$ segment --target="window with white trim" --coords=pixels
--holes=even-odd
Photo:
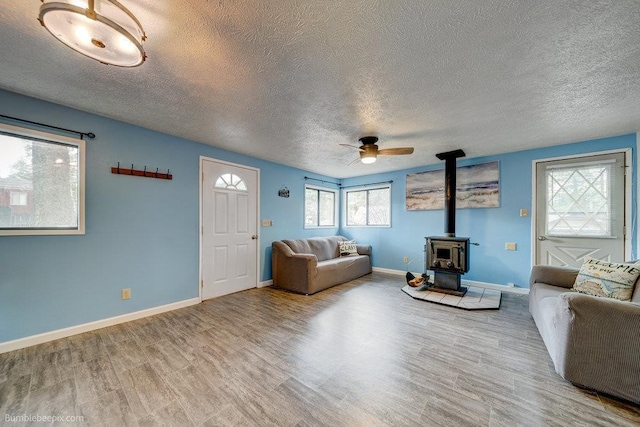
[[[346,226],[359,227],[391,227],[391,185],[386,185],[381,187],[369,188],[344,189],[345,211],[345,216]]]
[[[25,192],[19,192],[11,191],[10,194],[10,205],[15,206],[26,206],[27,204],[27,193]]]
[[[338,208],[338,191],[333,189],[313,186],[309,185],[305,185],[305,209],[304,228],[336,228],[338,222],[337,218]]]
[[[9,125],[0,124],[0,235],[84,234],[84,169],[85,141],[78,139],[74,139]]]

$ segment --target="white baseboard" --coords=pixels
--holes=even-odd
[[[407,272],[407,271],[391,269],[384,268],[378,267],[372,267],[373,272],[378,272],[396,275],[405,276]]]
[[[503,292],[519,294],[529,294],[529,288],[512,287],[508,286],[484,282],[462,279],[461,281],[463,285],[470,286],[479,287],[489,289],[499,290]],[[387,268],[373,267],[373,272],[378,272],[402,276],[405,276],[407,272],[402,270],[388,269]]]
[[[273,280],[266,280],[268,281],[259,282],[257,287],[260,288],[271,286],[273,285]]]
[[[513,287],[502,285],[477,281],[462,279],[461,281],[464,285],[484,288],[498,290],[508,293],[520,294],[524,294],[529,295],[529,288]]]
[[[10,341],[0,343],[0,354],[43,343],[66,337],[107,327],[174,310],[201,303],[199,297],[151,308],[96,321],[30,336]]]

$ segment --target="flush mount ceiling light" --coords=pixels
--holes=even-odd
[[[372,148],[374,147],[368,148],[370,147],[365,147],[365,150],[360,152],[360,159],[363,164],[371,164],[375,162],[376,162],[377,156],[377,151]]]
[[[53,36],[71,48],[93,59],[105,64],[126,67],[134,67],[144,63],[146,56],[141,43],[146,40],[146,36],[140,23],[133,14],[116,0],[42,0],[38,20]]]

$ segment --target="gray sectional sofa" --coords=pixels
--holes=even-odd
[[[273,285],[291,291],[304,294],[311,294],[371,273],[372,269],[371,258],[371,247],[367,245],[357,245],[358,255],[341,257],[339,251],[339,243],[349,240],[342,236],[330,236],[302,239],[276,241],[272,243],[272,263]]]
[[[530,278],[530,292],[529,309],[537,326],[553,362],[556,372],[571,383],[640,404],[640,287],[637,283],[630,302],[570,292],[579,270],[565,267],[534,266]]]

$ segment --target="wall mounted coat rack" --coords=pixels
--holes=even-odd
[[[134,169],[134,165],[132,163],[131,168],[121,168],[119,161],[117,167],[111,167],[111,174],[118,174],[151,178],[164,179],[168,180],[172,180],[172,174],[170,174],[170,169],[168,169],[166,173],[160,172],[158,168],[154,171],[147,171],[147,167],[145,165],[144,170],[138,170]]]

